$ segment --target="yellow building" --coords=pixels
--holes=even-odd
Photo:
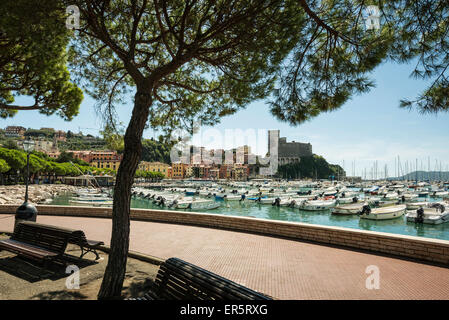
[[[193,177],[194,173],[193,168],[195,167],[190,165],[186,167],[185,172],[185,176],[186,178],[191,177]]]
[[[186,164],[179,162],[177,163],[172,163],[172,178],[177,178],[181,179],[185,178],[187,166]]]
[[[119,167],[121,161],[119,160],[95,160],[91,162],[90,165],[97,168],[106,168],[111,169],[117,171]]]
[[[138,166],[138,170],[145,171],[159,172],[163,174],[167,178],[171,178],[171,173],[172,171],[170,165],[169,165],[165,163],[157,162],[153,162],[141,161]]]
[[[89,151],[85,158],[81,157],[82,160],[89,162],[91,166],[98,168],[104,169],[105,168],[115,170],[117,171],[123,156],[115,151],[109,151]],[[86,151],[81,151],[84,152]]]

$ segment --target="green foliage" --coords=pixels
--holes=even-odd
[[[159,172],[145,171],[141,170],[137,170],[135,176],[137,178],[143,178],[153,180],[161,180],[166,177],[165,176],[163,173]]]
[[[48,115],[56,113],[65,119],[70,120],[76,115],[83,97],[82,91],[70,81],[69,73],[66,67],[66,48],[69,42],[71,34],[65,26],[64,16],[65,10],[60,1],[41,1],[37,2],[25,0],[1,0],[0,5],[1,56],[0,71],[0,117],[12,117],[19,110],[30,110],[37,109],[42,113]],[[13,105],[16,95],[31,96],[35,103],[31,106],[19,106]]]
[[[81,159],[75,158],[72,152],[67,152],[63,151],[58,157],[56,160],[56,162],[62,163],[67,162],[71,162],[75,164],[77,164],[81,166],[88,166],[89,164]]]
[[[13,139],[6,139],[2,144],[4,148],[11,149],[13,149],[18,150],[19,149],[17,143],[17,141]]]
[[[449,111],[449,4],[447,0],[439,0],[427,1],[423,0],[415,1],[384,1],[384,11],[386,23],[395,31],[395,41],[390,54],[393,61],[404,62],[412,61],[415,67],[411,76],[418,79],[433,80],[430,85],[413,100],[403,99],[399,105],[404,108],[415,108],[422,113],[435,113],[441,111]]]
[[[0,159],[1,159],[5,160],[12,170],[22,170],[26,165],[26,153],[18,150],[0,148]]]
[[[27,137],[31,137],[35,138],[39,137],[48,138],[53,138],[54,136],[54,131],[52,131],[47,129],[41,130],[43,129],[29,129],[25,132],[24,136]]]
[[[305,22],[305,13],[297,9],[297,0],[277,1],[238,1],[231,5],[226,1],[198,1],[188,3],[184,1],[133,1],[133,5],[122,1],[111,1],[104,7],[93,6],[89,1],[79,0],[69,2],[78,6],[84,19],[88,21],[99,18],[107,31],[109,40],[97,25],[89,23],[85,26],[93,36],[80,32],[71,49],[71,65],[80,79],[87,79],[85,90],[104,107],[101,112],[111,124],[115,122],[114,107],[124,102],[123,97],[135,86],[150,94],[153,102],[149,109],[149,125],[155,128],[162,128],[165,133],[178,128],[193,129],[193,121],[199,121],[204,125],[216,124],[222,116],[232,114],[252,101],[268,96],[275,82],[275,72],[296,43],[300,32]]]
[[[338,176],[346,176],[344,171],[339,165],[335,165],[329,164],[322,156],[314,155],[310,157],[302,157],[300,162],[283,165],[278,167],[278,175],[285,179],[308,178],[327,179],[331,176],[334,176],[336,180]]]
[[[417,66],[411,75],[416,78],[434,80],[431,85],[413,100],[401,99],[399,106],[405,108],[416,108],[423,113],[433,113],[441,111],[449,111],[449,6],[446,0],[427,1],[385,0],[370,1],[356,0],[306,1],[298,0],[302,8],[309,13],[310,18],[301,32],[297,45],[292,52],[284,70],[279,75],[279,82],[271,100],[271,111],[276,117],[293,125],[309,120],[322,112],[328,112],[339,108],[355,94],[367,92],[374,85],[368,74],[384,61],[393,61],[401,63],[411,62]],[[367,30],[365,26],[366,10],[367,5],[376,5],[380,10],[380,30]]]
[[[43,171],[47,168],[47,161],[33,154],[30,154],[29,165],[29,169],[31,173],[35,173]]]
[[[4,159],[0,159],[0,173],[4,173],[8,172],[11,168],[8,164]]]
[[[322,113],[338,109],[355,94],[367,92],[374,84],[368,77],[369,73],[387,58],[389,50],[394,40],[394,30],[387,25],[381,24],[381,30],[367,30],[365,26],[365,8],[371,3],[364,1],[354,0],[330,1],[298,1],[303,9],[309,16],[299,33],[299,39],[286,62],[286,66],[279,74],[279,81],[271,99],[271,113],[280,119],[294,125],[304,122]]]
[[[87,163],[83,161],[65,156],[55,161],[44,154],[45,158],[40,152],[34,152],[30,154],[30,173],[36,173],[47,174],[59,176],[78,176],[84,174],[88,174],[101,175],[106,174],[115,175],[116,171],[107,168],[103,169],[92,167]],[[23,172],[26,168],[26,161],[27,155],[24,151],[7,149],[5,148],[0,148],[0,173],[10,172],[14,175],[18,169]],[[67,159],[67,162],[58,162],[63,159]]]
[[[108,149],[117,151],[119,153],[123,153],[124,149],[124,146],[123,131],[117,131],[114,127],[109,124],[107,124],[102,132],[101,130],[100,133],[102,135]]]
[[[157,162],[161,162],[169,164],[171,163],[170,156],[170,151],[173,144],[171,143],[161,142],[151,139],[146,139],[142,141],[142,161]]]

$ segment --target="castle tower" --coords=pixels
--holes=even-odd
[[[280,130],[268,130],[268,148],[267,153],[270,154],[271,146],[273,145],[269,142],[271,141],[274,143],[273,147],[278,145],[278,143],[280,135]]]

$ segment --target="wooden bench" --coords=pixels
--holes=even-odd
[[[135,300],[272,300],[271,298],[236,283],[199,267],[177,258],[170,258],[161,265],[154,284],[150,291],[146,293],[143,297],[136,298]]]
[[[99,259],[99,255],[96,250],[99,246],[104,245],[104,241],[89,240],[86,238],[85,233],[81,230],[71,229],[57,226],[42,224],[28,221],[26,222],[21,222],[28,225],[32,225],[50,230],[53,230],[57,232],[62,232],[68,234],[68,243],[78,245],[81,251],[80,259],[88,253],[90,252],[95,253],[96,257],[95,261]]]
[[[10,239],[2,240],[0,242],[0,250],[9,251],[25,257],[44,262],[44,267],[49,261],[61,259],[67,246],[70,234],[63,230],[58,230],[42,225],[26,222],[19,222],[16,226],[14,231]]]
[[[88,240],[85,235],[83,231],[79,230],[75,230],[69,239],[69,243],[75,244],[79,246],[81,251],[80,259],[85,255],[90,252],[94,253],[96,256],[95,260],[98,260],[100,258],[98,253],[96,250],[99,246],[104,245],[103,241],[92,240]]]

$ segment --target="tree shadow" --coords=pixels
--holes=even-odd
[[[123,286],[122,293],[122,297],[127,298],[134,298],[143,296],[146,293],[151,290],[151,289],[154,285],[154,281],[150,278],[148,274],[147,273],[145,277],[138,277],[134,276],[131,281],[127,283]]]
[[[46,300],[79,300],[89,298],[86,296],[78,291],[58,290],[60,291],[56,291],[46,292],[40,293],[31,297],[31,299]]]
[[[94,261],[85,259],[79,259],[76,257],[65,253],[61,261],[51,261],[44,267],[43,263],[18,255],[13,254],[1,255],[0,256],[0,270],[11,275],[22,279],[28,282],[33,283],[40,281],[47,280],[55,281],[67,277],[66,268],[69,265],[75,265],[80,269],[98,263]]]

